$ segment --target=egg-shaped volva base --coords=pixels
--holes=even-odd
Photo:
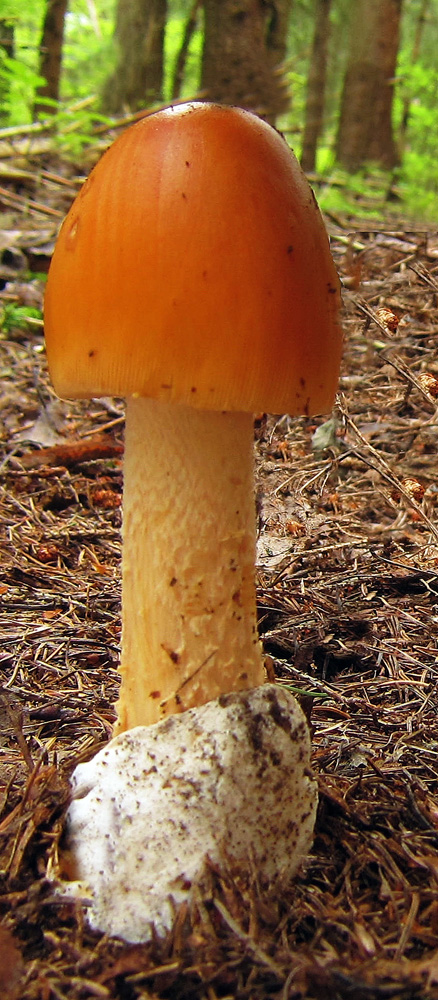
[[[61,894],[83,899],[91,927],[131,942],[148,941],[153,934],[164,935],[171,927],[180,904],[192,901],[202,884],[207,859],[217,867],[242,875],[256,869],[261,883],[291,879],[311,844],[317,801],[317,785],[309,769],[310,743],[306,721],[295,699],[279,686],[268,684],[249,691],[234,693],[149,726],[126,731],[111,741],[92,761],[78,766],[72,777],[72,800],[68,814],[69,851],[74,860],[76,881],[62,884]]]

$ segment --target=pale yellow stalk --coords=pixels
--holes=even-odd
[[[253,475],[253,426],[251,414],[199,410],[142,398],[130,398],[127,402],[124,478],[122,682],[116,731],[152,724],[162,718],[237,690],[255,687],[264,681],[263,661],[257,635],[254,570],[255,550],[255,521]]]

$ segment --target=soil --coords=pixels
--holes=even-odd
[[[333,254],[343,282],[345,347],[339,396],[332,416],[313,419],[258,414],[255,426],[259,526],[258,567],[259,622],[269,674],[297,694],[310,722],[320,800],[313,848],[293,886],[260,886],[256,871],[239,883],[212,869],[210,892],[201,906],[179,913],[169,938],[136,947],[89,931],[79,906],[58,901],[50,878],[62,833],[71,769],[110,739],[118,685],[123,409],[119,400],[66,403],[56,398],[47,376],[41,320],[20,326],[18,307],[41,309],[44,280],[59,223],[80,182],[64,164],[31,159],[7,161],[0,193],[3,226],[0,265],[3,324],[0,342],[1,392],[0,569],[0,988],[8,1000],[180,998],[256,1000],[438,998],[438,534],[436,469],[438,385],[438,241],[434,233],[399,220],[384,225],[328,218]]]

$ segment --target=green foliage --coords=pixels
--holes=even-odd
[[[77,161],[85,149],[95,142],[94,135],[94,129],[98,124],[110,125],[111,121],[108,117],[100,114],[96,109],[97,100],[93,98],[88,99],[75,105],[66,105],[60,104],[56,113],[51,116],[51,125],[53,129],[53,139],[54,145],[67,160]]]
[[[42,315],[39,309],[25,306],[20,306],[15,303],[8,303],[2,306],[0,314],[0,331],[6,335],[10,334],[17,330],[25,330],[34,325],[42,326]]]
[[[29,110],[32,105],[36,88],[45,82],[33,68],[20,59],[8,57],[4,52],[0,52],[0,88],[2,96],[2,121],[8,125],[16,125],[28,122],[30,118]]]
[[[403,199],[403,206],[409,214],[418,219],[438,220],[438,175],[436,165],[438,126],[438,80],[436,72],[436,52],[438,45],[438,2],[434,0],[430,3],[425,28],[422,35],[418,57],[414,62],[412,58],[414,36],[421,4],[418,0],[404,6],[403,39],[398,61],[397,80],[394,104],[394,121],[397,132],[403,140],[402,159],[398,185]],[[403,131],[404,118],[407,114],[407,122]]]
[[[384,222],[391,225],[391,220],[402,215],[417,222],[438,220],[438,176],[435,157],[407,150],[403,160],[403,166],[394,176],[370,165],[355,174],[348,174],[335,166],[330,151],[326,149],[321,154],[318,175],[321,179],[316,186],[315,191],[321,210],[334,216],[350,217],[353,221],[357,217],[380,225]]]
[[[87,0],[70,0],[69,11],[66,18],[61,98],[68,103],[75,102],[92,94],[99,94],[115,63],[114,29],[116,5],[116,0],[98,0],[95,4],[97,20],[93,22]]]
[[[95,20],[91,16],[92,5],[88,5],[87,0],[70,0],[69,9],[66,16],[61,87],[61,99],[68,105],[99,92],[115,59],[113,48],[113,40],[116,0],[95,0],[94,6],[97,16]],[[31,121],[36,88],[43,82],[38,74],[39,56],[38,47],[42,29],[46,4],[44,0],[14,0],[0,0],[0,16],[10,18],[14,26],[15,57],[11,59],[0,52],[0,91],[2,95],[3,123],[9,125],[25,124]]]
[[[335,167],[326,176],[317,193],[318,201],[322,210],[333,215],[340,215],[353,218],[358,215],[362,218],[370,221],[377,220],[381,222],[382,216],[386,211],[386,201],[389,185],[388,175],[383,171],[369,167],[355,174],[349,174]]]
[[[409,59],[407,51],[401,53],[399,61],[399,73],[394,105],[394,115],[396,126],[401,129],[403,115],[408,109],[407,138],[409,144],[414,146],[418,152],[430,152],[436,150],[437,105],[438,101],[438,81],[435,67],[429,67],[420,62],[412,64]]]
[[[36,87],[43,82],[38,74],[38,52],[36,43],[39,37],[45,7],[44,0],[29,0],[24,4],[19,0],[1,0],[1,17],[5,18],[14,27],[14,59],[7,56],[2,48],[0,52],[0,89],[2,101],[2,123],[6,125],[16,125],[25,124],[30,121],[33,101]]]
[[[438,222],[438,176],[436,156],[436,152],[421,153],[409,148],[405,153],[403,160],[403,165],[398,184],[402,198],[403,208],[413,219]]]

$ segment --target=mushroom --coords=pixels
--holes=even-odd
[[[112,395],[126,396],[123,522],[121,688],[114,744],[117,758],[132,741],[134,727],[151,727],[145,739],[169,732],[167,715],[181,718],[180,747],[193,743],[193,716],[214,702],[220,715],[209,732],[230,729],[229,711],[242,721],[236,746],[248,740],[248,713],[260,715],[260,696],[252,694],[266,680],[256,624],[255,585],[255,521],[253,487],[253,411],[319,414],[332,407],[340,362],[339,284],[318,206],[297,161],[281,135],[251,113],[235,108],[193,102],[148,115],[118,138],[97,164],[71,207],[58,238],[49,273],[45,302],[45,333],[50,371],[57,394],[69,398]],[[308,822],[288,869],[294,869],[310,841],[316,789],[306,770],[309,753],[302,716],[294,700],[268,685],[261,696],[275,722],[273,743],[288,730],[288,749],[279,751],[284,767],[297,766]],[[88,793],[90,781],[78,767],[77,802]],[[82,815],[75,850],[95,835],[84,832]],[[244,711],[235,711],[226,697],[239,692]],[[99,925],[113,932],[120,924],[98,915]],[[93,856],[79,874],[89,887]],[[258,743],[272,756],[271,735]],[[103,889],[92,891],[95,913],[100,910],[96,898]],[[227,820],[227,850],[230,855],[230,824]],[[235,857],[251,849],[251,838]],[[132,940],[133,928],[122,931]]]

